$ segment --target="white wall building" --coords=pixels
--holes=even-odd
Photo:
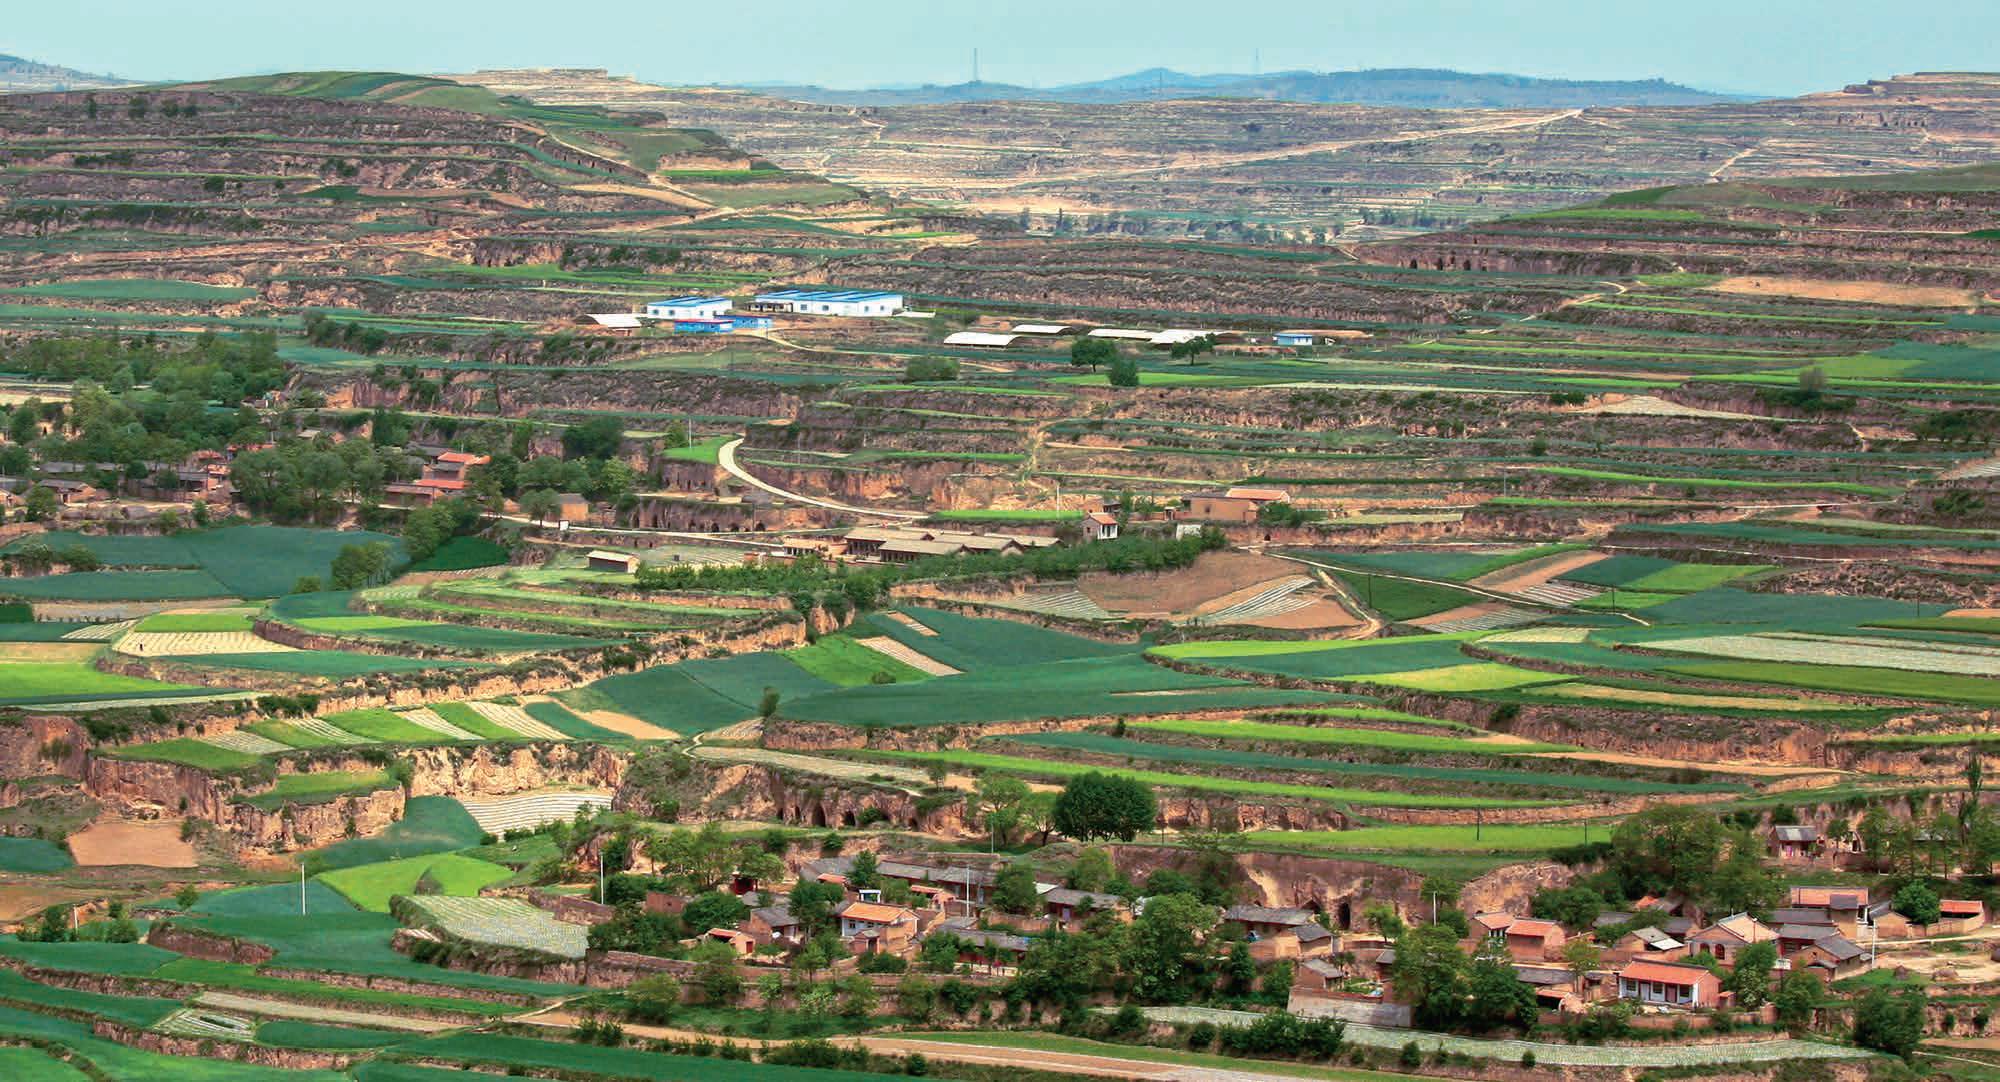
[[[645,306],[646,318],[662,320],[713,319],[726,315],[731,311],[732,303],[728,297],[688,296],[648,302]]]
[[[895,315],[904,308],[904,296],[899,293],[858,290],[842,290],[820,291],[790,289],[758,294],[753,300],[752,308],[756,310],[845,317],[885,317]]]

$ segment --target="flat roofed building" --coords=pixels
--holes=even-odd
[[[895,315],[905,307],[903,295],[899,293],[864,290],[817,290],[785,289],[757,294],[752,301],[753,310],[786,312],[801,314],[852,317],[883,317]]]
[[[713,319],[721,317],[729,313],[733,305],[729,298],[712,296],[683,296],[648,302],[645,306],[645,316],[650,319],[662,320]]]

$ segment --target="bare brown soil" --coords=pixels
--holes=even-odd
[[[653,740],[681,740],[681,734],[663,728],[629,715],[607,710],[576,711],[580,717],[594,725],[640,739]]]
[[[181,820],[172,819],[147,821],[102,820],[68,839],[76,863],[83,866],[128,865],[170,868],[193,868],[198,863],[194,847],[180,838]]]
[[[1490,615],[1506,607],[1502,602],[1480,602],[1462,606],[1425,617],[1411,622],[1417,626],[1425,627],[1456,620],[1470,619]]]
[[[1078,581],[1078,590],[1106,609],[1119,613],[1158,613],[1166,615],[1189,613],[1224,596],[1274,580],[1299,574],[1299,565],[1248,552],[1221,551],[1204,554],[1188,568],[1156,575],[1121,575],[1099,572],[1084,574]]]
[[[1927,307],[1969,307],[1980,303],[1977,291],[1952,287],[1785,277],[1741,276],[1728,278],[1709,287],[1711,291],[1749,295],[1777,295],[1822,300]]]
[[[48,906],[86,900],[94,896],[93,892],[44,882],[0,882],[0,920],[24,920],[35,916]]]
[[[1288,612],[1235,622],[1246,626],[1287,630],[1307,630],[1362,627],[1366,622],[1332,598],[1325,598],[1305,607]]]
[[[1514,593],[1544,584],[1567,573],[1607,558],[1608,554],[1592,551],[1577,551],[1556,554],[1509,567],[1471,580],[1470,585],[1502,593]]]

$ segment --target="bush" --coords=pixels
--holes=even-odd
[[[1403,1045],[1399,1055],[1399,1064],[1407,1069],[1414,1069],[1422,1067],[1423,1059],[1421,1050],[1416,1040],[1410,1040]]]

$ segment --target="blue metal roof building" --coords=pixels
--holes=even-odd
[[[786,289],[757,294],[751,303],[754,309],[837,316],[892,316],[904,307],[904,297],[900,293],[866,290],[816,290]]]
[[[728,313],[732,306],[731,298],[708,296],[684,296],[675,298],[647,302],[645,306],[645,316],[655,319],[709,319],[718,318]]]

